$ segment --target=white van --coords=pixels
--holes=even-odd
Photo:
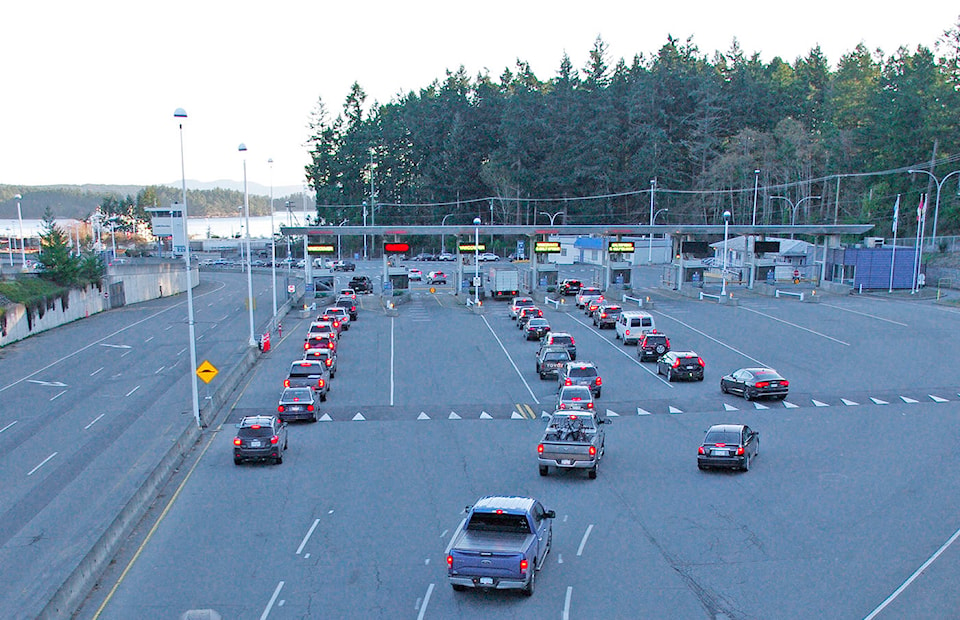
[[[642,335],[648,332],[655,330],[655,322],[653,317],[650,313],[642,311],[623,311],[615,324],[616,333],[615,338],[623,340],[624,344],[636,344]]]

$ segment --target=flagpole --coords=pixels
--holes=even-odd
[[[920,202],[917,209],[917,225],[914,262],[913,267],[913,277],[911,294],[915,294],[918,290],[918,273],[920,258],[922,251],[920,244],[921,234],[921,225],[924,208],[924,195],[921,193]]]
[[[895,262],[896,248],[898,228],[898,223],[900,199],[900,195],[898,193],[894,209],[892,230],[893,228],[893,241],[891,262],[889,286],[888,293],[892,293],[893,289],[894,270]]]

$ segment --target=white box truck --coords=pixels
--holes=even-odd
[[[490,268],[488,275],[488,289],[494,299],[510,299],[519,295],[519,273],[515,267],[495,266]]]

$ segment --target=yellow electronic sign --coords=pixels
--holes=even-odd
[[[335,252],[335,246],[331,244],[308,244],[307,248],[308,254],[326,254]]]
[[[608,244],[608,253],[634,253],[635,249],[634,242],[618,241],[610,241]]]
[[[472,244],[459,244],[459,248],[460,252],[466,252],[485,251],[485,244],[482,243],[478,245]]]
[[[560,243],[556,241],[535,241],[534,251],[537,253],[561,253],[561,248]]]

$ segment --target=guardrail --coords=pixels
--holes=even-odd
[[[559,309],[560,304],[562,300],[556,299],[552,299],[549,297],[545,297],[545,304],[550,305],[552,303],[555,309]]]
[[[716,294],[705,293],[701,290],[699,293],[699,300],[704,300],[704,298],[714,299],[718,303],[720,303],[722,299],[722,295]]]
[[[622,302],[635,302],[641,308],[647,309],[648,308],[653,308],[653,303],[649,298],[639,298],[633,297],[626,295],[622,295]]]
[[[777,289],[775,292],[775,297],[779,298],[783,295],[797,297],[801,302],[804,301],[805,295],[804,291],[797,292],[793,291],[789,291]]]

